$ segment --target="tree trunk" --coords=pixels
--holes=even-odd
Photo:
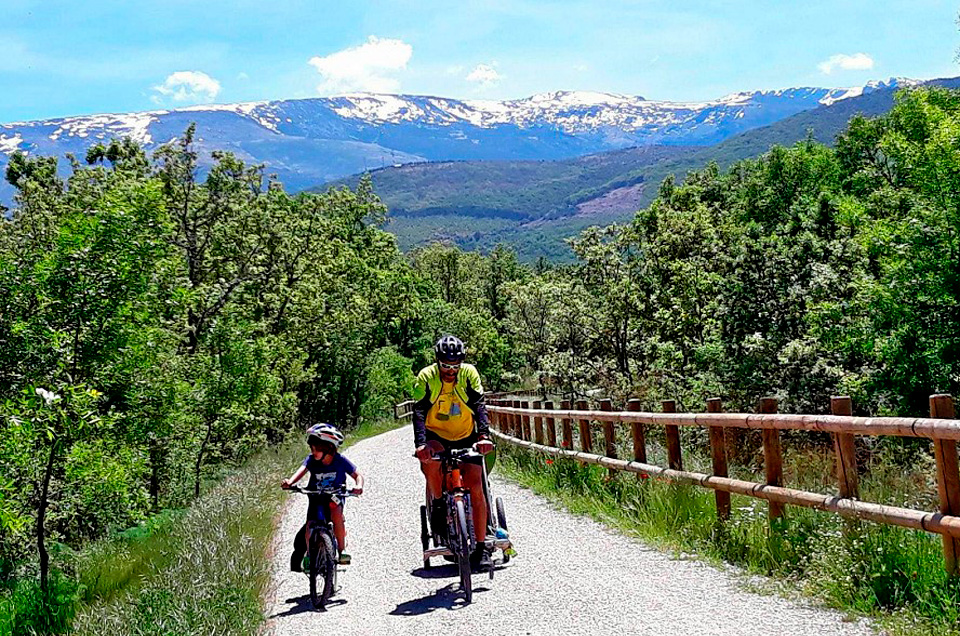
[[[195,467],[195,486],[194,491],[195,497],[199,497],[200,493],[200,483],[202,463],[205,452],[205,449],[211,436],[214,422],[212,421],[208,423],[206,434],[199,450]]]
[[[36,532],[39,557],[41,590],[45,596],[48,588],[49,556],[45,544],[45,515],[48,504],[48,494],[58,442],[56,437],[51,445],[42,485],[40,501],[38,508]]]
[[[150,483],[150,493],[152,510],[155,512],[159,510],[159,490],[161,454],[157,440],[150,440],[149,455],[151,468]]]

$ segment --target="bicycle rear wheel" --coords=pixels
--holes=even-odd
[[[496,497],[496,510],[499,527],[504,531],[508,531],[507,521],[505,511],[504,503],[501,497]],[[503,555],[503,563],[505,564],[510,561],[510,555],[505,551]]]
[[[463,499],[459,499],[455,501],[458,538],[455,544],[457,548],[457,555],[460,577],[461,588],[464,592],[467,604],[472,603],[472,576],[470,560],[470,538],[468,532],[468,528],[466,511]]]
[[[421,534],[421,542],[424,553],[429,550],[430,544],[430,535],[427,517],[427,505],[421,505],[420,508]],[[423,564],[425,569],[431,569],[430,557],[423,556]]]

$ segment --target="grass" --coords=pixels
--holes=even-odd
[[[120,537],[92,548],[80,569],[80,580],[88,585],[85,604],[78,613],[73,629],[79,634],[253,634],[263,620],[259,595],[270,579],[270,563],[264,556],[271,540],[274,520],[283,499],[277,484],[296,462],[299,449],[290,444],[262,453],[206,493],[187,510],[158,523],[155,529],[140,529],[128,537]]]
[[[781,590],[798,590],[844,612],[874,617],[890,634],[960,636],[960,581],[949,579],[943,569],[940,537],[926,533],[866,522],[848,527],[844,520],[830,514],[789,506],[783,519],[769,522],[765,501],[732,495],[733,518],[725,525],[717,522],[713,492],[628,473],[617,473],[610,478],[606,469],[568,459],[554,458],[503,445],[497,461],[505,474],[576,513],[585,514],[664,549],[692,552],[707,560],[734,564],[748,573],[770,576]],[[925,498],[926,494],[901,490],[917,480],[897,467],[882,453],[871,462],[871,469],[861,484],[864,499],[892,503]],[[816,488],[822,474],[831,475],[824,463],[826,455],[814,449],[791,452],[794,460],[785,466],[789,485]],[[689,452],[684,457],[685,468],[698,471],[709,465],[709,457]],[[763,481],[741,465],[737,471],[741,477]],[[653,462],[663,449],[651,449]]]
[[[267,556],[284,495],[278,483],[298,466],[307,452],[302,439],[298,436],[288,443],[263,452],[242,467],[231,472],[185,510],[168,510],[143,524],[86,547],[81,553],[65,556],[56,565],[73,576],[56,574],[51,585],[55,598],[44,602],[34,581],[27,579],[0,597],[0,636],[54,633],[148,635],[246,635],[255,633],[263,621],[262,595],[271,577],[270,560]],[[365,424],[348,434],[346,444],[390,430],[397,425],[393,420]]]

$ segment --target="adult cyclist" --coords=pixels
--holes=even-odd
[[[419,371],[414,388],[413,421],[417,456],[426,479],[427,496],[431,504],[431,526],[436,529],[446,527],[446,513],[443,501],[439,499],[442,488],[439,462],[432,460],[438,444],[445,449],[458,449],[474,447],[478,453],[486,454],[494,450],[489,434],[489,424],[480,377],[474,366],[463,362],[466,354],[464,343],[455,336],[447,335],[439,339],[435,345],[436,362]],[[461,469],[464,484],[469,491],[473,513],[473,522],[477,547],[471,558],[471,566],[477,570],[490,568],[490,555],[485,546],[487,519],[487,506],[482,484],[483,474],[480,464],[464,464]]]

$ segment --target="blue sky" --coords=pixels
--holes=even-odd
[[[734,91],[804,86],[854,86],[892,76],[928,78],[960,75],[955,58],[960,41],[957,23],[958,3],[927,0],[778,2],[771,0],[661,2],[644,0],[445,0],[274,0],[270,2],[245,0],[137,0],[0,0],[0,122],[103,112],[124,112],[206,103],[311,97],[364,90],[491,99],[516,98],[553,90],[587,90],[642,95],[650,99],[689,101],[715,98]]]

